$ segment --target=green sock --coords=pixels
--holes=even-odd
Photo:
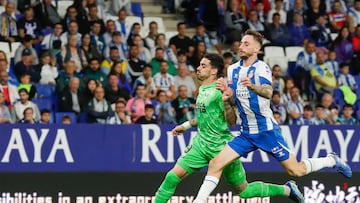
[[[242,198],[261,197],[283,196],[285,196],[285,190],[284,185],[279,185],[266,183],[259,181],[255,181],[257,182],[252,182],[248,184],[246,188],[239,196]]]
[[[164,181],[163,181],[155,195],[155,202],[153,203],[165,203],[171,198],[174,193],[177,186],[181,181],[181,179],[177,176],[173,170],[170,170],[165,177]]]

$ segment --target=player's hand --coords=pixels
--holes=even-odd
[[[241,78],[241,81],[242,85],[246,86],[247,87],[251,87],[252,83],[251,82],[251,77],[245,77]]]
[[[216,88],[222,92],[223,92],[225,91],[227,86],[225,81],[223,77],[221,77],[217,79],[216,84]]]
[[[181,126],[183,125],[180,125],[176,126],[173,130],[172,128],[172,132],[173,136],[181,135],[182,134],[186,131],[185,127]]]

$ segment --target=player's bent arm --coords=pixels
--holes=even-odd
[[[263,98],[271,99],[273,91],[273,89],[271,85],[266,84],[259,86],[261,85],[255,85],[253,84],[249,86],[250,91],[251,90],[260,96],[265,97]]]
[[[224,105],[225,113],[224,111],[225,117],[225,118],[227,122],[230,127],[236,125],[236,121],[237,119],[235,109],[234,111],[235,102],[233,97],[232,96],[229,100],[225,101],[224,100]]]

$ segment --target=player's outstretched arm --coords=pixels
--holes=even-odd
[[[189,121],[187,121],[183,123],[182,124],[177,126],[173,129],[172,130],[173,137],[174,136],[180,135],[182,134],[187,130],[192,127],[198,126],[197,125],[197,119],[196,118]]]

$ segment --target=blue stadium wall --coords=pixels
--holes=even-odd
[[[47,202],[110,202],[149,203],[153,202],[153,196],[167,171],[172,168],[177,158],[190,142],[191,138],[196,135],[196,129],[191,129],[182,136],[175,137],[171,136],[171,129],[175,126],[167,125],[125,125],[121,126],[80,124],[76,125],[0,125],[0,203]],[[299,160],[304,158],[325,156],[329,152],[334,151],[347,161],[354,171],[353,178],[347,179],[335,172],[327,170],[300,178],[293,178],[287,175],[276,160],[261,151],[257,151],[242,159],[244,166],[248,173],[248,181],[262,180],[281,184],[290,179],[296,180],[304,194],[307,202],[360,202],[360,126],[281,126],[283,134],[292,150]],[[188,177],[179,186],[171,202],[191,202],[201,184],[205,170]],[[249,202],[289,202],[285,197],[242,200],[232,193],[223,180],[208,202],[236,203]],[[239,134],[238,128],[233,128],[234,135]]]

